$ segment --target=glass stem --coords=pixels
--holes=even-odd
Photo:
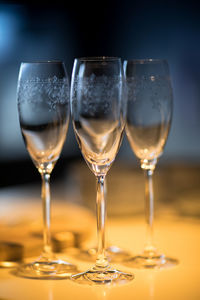
[[[152,253],[152,256],[155,249],[153,242],[153,231],[154,211],[154,202],[153,183],[153,170],[151,169],[146,169],[144,170],[145,176],[145,204],[146,216],[147,232],[145,250],[145,252],[151,256]]]
[[[105,176],[103,175],[101,176],[97,176],[97,195],[96,202],[97,222],[97,237],[98,241],[97,256],[95,267],[97,269],[104,269],[108,267],[109,265],[105,252],[105,230],[106,210],[106,206],[105,195],[104,184]]]
[[[42,179],[42,193],[41,193],[43,205],[43,256],[48,258],[50,257],[52,253],[51,246],[50,224],[51,217],[50,200],[50,186],[49,182],[50,178],[50,174],[46,173],[42,173],[41,175]]]

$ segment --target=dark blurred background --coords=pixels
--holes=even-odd
[[[104,55],[109,56],[118,56],[124,59],[151,58],[164,58],[168,60],[170,67],[174,97],[174,112],[171,130],[164,154],[159,163],[200,164],[200,158],[200,69],[200,4],[196,1],[158,1],[130,0],[94,1],[90,3],[86,1],[68,1],[64,4],[58,0],[53,3],[41,1],[0,1],[0,186],[4,186],[29,182],[35,180],[40,180],[37,170],[33,165],[23,143],[19,127],[16,102],[16,91],[19,66],[22,61],[59,59],[64,61],[70,78],[75,57]],[[78,160],[81,156],[70,124],[68,135],[61,157],[62,161],[58,162],[55,171],[56,176],[61,176],[71,162]],[[117,159],[135,164],[136,161],[125,137]]]

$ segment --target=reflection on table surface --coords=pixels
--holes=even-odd
[[[200,249],[200,168],[196,167],[160,167],[155,175],[155,196],[156,200],[155,227],[155,242],[159,249],[168,255],[179,260],[179,264],[174,268],[162,270],[138,270],[129,268],[121,263],[113,263],[118,268],[135,273],[135,279],[129,284],[118,286],[90,286],[80,285],[69,280],[35,280],[19,278],[13,275],[14,268],[0,268],[0,299],[24,300],[41,299],[47,300],[80,299],[125,299],[166,300],[170,299],[193,300],[200,299],[200,261],[199,257]],[[52,185],[52,242],[54,250],[61,257],[78,265],[79,270],[85,270],[94,264],[91,262],[80,260],[79,254],[80,248],[86,248],[93,247],[96,243],[96,226],[94,213],[95,205],[95,180],[84,165],[80,164],[71,166],[70,176]],[[42,214],[39,185],[31,185],[0,189],[0,241],[5,243],[0,249],[1,260],[12,262],[17,262],[37,256],[41,253],[42,241]],[[129,167],[123,167],[118,165],[110,171],[107,182],[108,194],[107,244],[117,246],[133,254],[137,254],[143,249],[145,237],[145,227],[143,211],[144,207],[143,199],[144,195],[143,173],[139,170]]]

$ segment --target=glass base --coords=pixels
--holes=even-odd
[[[145,252],[140,255],[132,257],[125,261],[125,263],[127,266],[140,269],[140,268],[153,269],[169,268],[174,266],[178,264],[178,262],[176,259],[167,257],[165,255],[161,254],[161,255],[155,252],[154,253],[150,252],[151,253]]]
[[[93,285],[91,284],[100,285],[107,285],[124,284],[129,282],[134,279],[134,275],[130,273],[126,273],[116,270],[110,269],[112,268],[102,269],[102,270],[94,268],[91,269],[85,272],[74,275],[71,276],[71,279],[81,284],[88,284]]]
[[[106,248],[106,256],[109,262],[121,262],[130,257],[130,254],[126,251],[116,246],[108,246],[110,247]],[[91,248],[89,249],[82,249],[78,254],[78,258],[83,260],[90,261],[95,261],[96,259],[97,253],[97,249],[95,248]]]
[[[75,265],[69,263],[61,260],[53,260],[42,258],[30,263],[20,265],[18,269],[15,271],[15,275],[26,278],[39,279],[61,279],[70,278],[71,275],[76,273],[77,269]]]

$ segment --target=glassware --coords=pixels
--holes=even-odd
[[[164,255],[159,253],[155,247],[153,241],[154,200],[153,189],[153,175],[158,159],[162,154],[168,135],[172,118],[173,100],[168,64],[166,60],[145,59],[147,60],[129,60],[124,62],[124,69],[127,86],[128,99],[127,110],[127,114],[126,133],[132,150],[140,161],[140,165],[145,174],[145,196],[146,214],[147,232],[146,245],[142,254],[128,259],[127,263],[132,266],[138,268],[161,268],[175,265],[177,261]]]
[[[113,245],[109,246],[105,249],[105,250],[107,258],[109,262],[122,262],[130,256],[130,254],[128,251],[124,250],[117,246]],[[86,249],[84,248],[79,251],[77,255],[79,258],[79,259],[87,261],[95,261],[96,259],[97,253],[97,249],[96,247],[92,247],[88,249]]]
[[[108,245],[105,250],[107,258],[109,262],[121,262],[123,261],[130,256],[130,253],[127,251],[117,246],[113,245]],[[77,255],[79,259],[87,261],[94,261],[96,260],[97,252],[97,247],[92,247],[90,248],[81,248]],[[107,186],[106,178],[104,178],[104,200],[106,203],[107,191]]]
[[[44,242],[42,255],[37,260],[20,266],[17,271],[17,275],[24,277],[45,279],[62,278],[69,277],[76,268],[74,265],[56,258],[51,249],[50,220],[50,187],[49,182],[51,173],[60,155],[66,136],[68,128],[70,107],[69,104],[69,85],[64,63],[55,61],[50,61],[46,62],[41,62],[21,63],[18,81],[17,100],[20,125],[23,138],[27,149],[33,162],[41,175],[42,181],[42,190],[41,195],[43,203],[43,240]]]
[[[111,268],[108,261],[105,250],[105,228],[106,206],[104,194],[104,181],[107,173],[111,166],[120,147],[125,122],[126,108],[126,97],[124,97],[124,83],[122,66],[120,58],[104,57],[90,57],[86,58],[75,59],[72,76],[71,89],[71,110],[74,129],[77,140],[83,156],[88,166],[96,177],[97,191],[96,205],[97,211],[97,232],[98,240],[96,265],[88,271],[79,274],[73,275],[72,279],[82,283],[95,284],[110,284],[120,282],[120,283],[129,281],[133,279],[133,275],[122,272]]]

